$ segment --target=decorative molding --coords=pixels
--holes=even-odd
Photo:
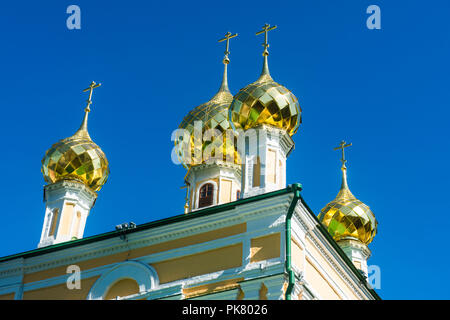
[[[328,262],[344,281],[353,291],[361,300],[368,298],[363,296],[358,288],[354,285],[354,281],[351,280],[346,273],[342,270],[342,266],[338,266],[338,265],[335,261],[335,259],[332,259],[328,252],[330,251],[324,249],[323,247],[311,233],[308,233],[307,236],[308,238],[321,253],[326,260]],[[343,262],[342,260],[341,264],[345,264],[344,260]],[[349,274],[353,272],[349,270]]]
[[[241,172],[241,166],[233,163],[217,160],[216,160],[212,163],[205,163],[197,165],[191,167],[191,171],[193,172],[200,171],[211,168],[219,167],[220,168],[227,168],[234,169],[240,176]]]
[[[48,202],[48,196],[50,191],[57,191],[61,190],[65,192],[69,191],[83,194],[87,199],[96,199],[98,194],[84,184],[78,181],[74,180],[62,180],[55,183],[49,184],[44,186],[44,200]]]
[[[153,289],[159,285],[158,277],[156,271],[149,265],[136,261],[131,260],[123,262],[117,264],[101,275],[101,276],[93,285],[87,296],[87,300],[95,300],[104,299],[109,290],[114,284],[123,279],[133,279],[138,283],[140,292],[146,292]]]
[[[281,197],[266,199],[257,202],[245,204],[239,207],[239,213],[235,208],[212,215],[150,229],[128,234],[128,243],[124,242],[117,237],[63,250],[28,258],[18,267],[14,259],[6,265],[0,263],[0,279],[8,276],[17,272],[31,273],[67,265],[74,264],[78,262],[92,259],[130,250],[141,248],[147,246],[177,239],[237,224],[246,222],[269,215],[279,215],[281,210],[287,210],[291,195],[287,195]]]

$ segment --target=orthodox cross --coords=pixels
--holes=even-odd
[[[220,42],[226,41],[226,45],[225,56],[224,61],[229,61],[228,57],[229,51],[229,40],[232,38],[236,37],[238,35],[237,33],[233,34],[229,32],[227,32],[223,38],[217,41]]]
[[[91,98],[92,100],[93,89],[97,88],[102,85],[100,84],[102,83],[96,84],[93,80],[92,82],[88,88],[84,89],[83,92],[91,91],[89,93],[89,97],[87,101],[87,106],[85,110],[87,112],[91,111],[90,110],[90,106],[92,102]]]
[[[345,167],[345,164],[347,160],[345,160],[345,155],[344,148],[352,146],[352,143],[345,144],[347,143],[345,141],[341,141],[340,145],[332,150],[337,150],[341,149],[342,153],[342,156],[341,161]]]
[[[263,33],[265,34],[265,39],[263,44],[264,48],[264,53],[262,54],[268,55],[268,52],[267,48],[269,47],[268,40],[268,31],[269,31],[273,30],[277,28],[277,26],[272,26],[272,27],[268,24],[267,23],[261,28],[264,29],[256,33],[256,35],[259,35]]]

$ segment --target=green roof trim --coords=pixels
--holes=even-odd
[[[295,282],[295,276],[294,272],[292,268],[292,261],[291,256],[292,252],[291,243],[292,242],[291,237],[291,223],[292,217],[299,199],[300,199],[300,193],[302,189],[301,184],[293,184],[293,191],[294,195],[286,215],[285,226],[285,258],[286,256],[285,262],[286,272],[288,276],[288,285],[285,292],[285,300],[291,300],[292,296],[292,292],[294,288]]]
[[[317,223],[317,227],[361,282],[371,293],[376,300],[381,300],[375,290],[369,287],[366,279],[359,271],[321,223],[313,212],[306,203],[300,194],[302,189],[301,184],[296,184],[288,185],[286,188],[252,197],[242,199],[232,202],[203,209],[191,213],[178,215],[138,225],[135,228],[123,230],[116,230],[88,237],[81,239],[73,240],[61,243],[16,254],[5,256],[0,258],[0,263],[20,258],[28,258],[65,249],[83,245],[132,233],[144,230],[179,222],[210,215],[219,212],[233,209],[240,205],[274,197],[290,193],[294,193],[293,202],[300,200],[307,210],[314,218]]]
[[[284,194],[290,193],[294,188],[290,184],[287,188],[256,196],[242,199],[236,201],[199,210],[186,214],[178,215],[138,225],[134,228],[123,230],[116,230],[76,240],[72,240],[20,253],[6,256],[0,258],[0,263],[18,258],[28,258],[56,251],[91,243],[98,241],[117,237],[124,234],[128,234],[165,225],[188,220],[204,216],[207,216],[219,212],[233,209],[237,206],[247,203],[278,196]]]

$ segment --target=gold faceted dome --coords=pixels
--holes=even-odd
[[[297,99],[291,92],[283,86],[273,81],[269,73],[267,65],[267,56],[265,56],[263,71],[259,79],[253,83],[240,90],[235,96],[229,110],[229,116],[235,129],[241,129],[245,130],[256,127],[262,124],[267,124],[281,129],[287,132],[291,136],[296,133],[301,121],[301,109]]]
[[[233,97],[228,88],[227,81],[226,65],[222,84],[219,90],[213,98],[207,102],[191,110],[184,118],[179,128],[187,130],[189,134],[188,148],[183,148],[180,144],[180,140],[175,140],[175,146],[179,147],[178,152],[178,156],[183,165],[187,168],[197,165],[206,163],[211,160],[208,156],[216,158],[215,149],[222,149],[222,159],[215,159],[240,165],[240,158],[237,149],[237,137],[231,127],[228,117],[228,109],[233,99]],[[216,129],[221,135],[218,140],[214,136],[208,141],[203,141],[209,129]],[[201,121],[201,135],[196,136],[194,130],[196,121]],[[187,150],[188,154],[184,154]],[[189,158],[191,162],[187,161]]]
[[[107,180],[109,173],[109,166],[107,158],[101,149],[91,139],[87,131],[87,116],[90,109],[87,109],[83,123],[79,130],[72,136],[55,143],[46,153],[42,161],[42,165],[41,169],[46,183],[54,183],[63,180],[76,180],[82,182],[91,189],[95,191],[99,191]]]
[[[369,207],[354,197],[348,188],[346,174],[346,167],[342,166],[343,176],[343,180],[341,188],[336,198],[325,206],[321,211],[318,217],[319,219],[336,241],[347,239],[351,239],[358,240],[367,245],[371,242],[376,234],[378,224],[373,213]]]

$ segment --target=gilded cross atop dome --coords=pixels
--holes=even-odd
[[[92,103],[92,99],[93,89],[97,88],[102,85],[100,84],[102,83],[97,84],[93,81],[92,81],[88,88],[84,89],[83,92],[85,92],[89,91],[89,97],[87,101],[86,113],[90,111],[90,106]]]
[[[268,66],[268,60],[267,58],[269,54],[268,49],[269,46],[268,41],[268,32],[273,30],[277,28],[277,26],[272,26],[272,27],[268,24],[267,23],[261,28],[263,29],[255,34],[259,35],[264,33],[264,43],[262,44],[264,48],[263,54],[264,58],[263,69],[261,74],[260,81],[264,81],[271,80],[271,79]]]
[[[265,39],[263,44],[264,50],[263,55],[265,55],[265,56],[269,54],[267,49],[268,49],[269,46],[268,41],[268,32],[273,30],[277,28],[277,26],[272,26],[272,27],[268,24],[266,23],[262,28],[263,30],[256,33],[256,35],[260,35],[260,34],[264,33],[264,39]]]
[[[77,180],[82,182],[94,191],[100,190],[108,178],[109,172],[109,163],[104,153],[92,140],[89,135],[87,128],[88,115],[90,111],[90,106],[92,103],[92,98],[93,90],[101,85],[92,81],[88,88],[84,89],[83,92],[89,91],[89,96],[83,121],[80,127],[75,134],[56,143],[47,151],[42,161],[42,165],[41,170],[44,176],[44,180],[49,183],[55,183],[61,180]]]
[[[344,167],[347,160],[345,160],[345,153],[344,149],[348,147],[352,146],[352,143],[346,144],[347,143],[343,140],[338,147],[337,147],[332,150],[337,150],[341,149],[342,153],[341,161]]]
[[[226,41],[226,48],[225,53],[224,64],[228,64],[229,63],[229,59],[228,56],[230,52],[229,51],[229,41],[230,39],[235,37],[238,35],[237,33],[233,34],[231,32],[227,32],[224,37],[224,38],[218,40],[218,42],[221,42]]]
[[[223,160],[228,162],[230,160],[237,164],[241,162],[237,150],[237,139],[234,133],[230,136],[225,133],[231,126],[228,116],[228,109],[234,97],[229,90],[227,76],[227,67],[230,61],[229,57],[229,40],[238,36],[237,32],[234,34],[227,32],[224,37],[218,40],[218,42],[226,42],[225,58],[223,59],[224,69],[222,82],[218,92],[208,101],[196,107],[185,116],[179,128],[188,130],[190,137],[188,155],[178,140],[174,144],[180,148],[178,154],[180,160],[186,168],[203,163],[208,160],[204,156],[203,151],[207,148],[218,149],[222,149]],[[213,139],[213,141],[202,141],[203,134],[211,129],[217,129],[227,138],[221,139]],[[201,121],[202,127],[201,126],[202,134],[198,138],[195,133],[195,123]]]
[[[336,199],[347,200],[352,199],[356,199],[352,193],[350,191],[348,187],[347,180],[347,171],[346,173],[347,168],[346,168],[345,164],[347,161],[345,158],[345,148],[352,146],[352,142],[347,144],[343,139],[338,147],[337,147],[332,150],[341,150],[342,154],[341,156],[342,168],[341,167],[342,173],[342,181],[341,188],[338,195]]]
[[[102,85],[101,84],[101,83],[97,84],[93,81],[92,81],[88,88],[84,89],[83,92],[85,92],[89,91],[89,96],[87,101],[87,105],[86,105],[84,118],[82,123],[78,131],[71,137],[67,138],[68,139],[75,138],[79,138],[89,140],[91,140],[87,128],[88,114],[90,111],[90,106],[92,103],[92,99],[93,89],[97,88]]]
[[[268,61],[268,32],[277,28],[277,26],[271,26],[266,23],[256,35],[264,34],[264,41],[263,45],[264,49],[263,56],[264,57],[262,71],[258,79],[254,82],[241,89],[234,97],[229,109],[229,116],[234,130],[243,129],[244,131],[265,124],[282,130],[286,132],[291,136],[296,133],[301,121],[301,109],[297,99],[291,91],[273,80],[269,72]]]
[[[230,97],[231,93],[228,86],[227,73],[227,67],[230,61],[229,56],[230,52],[229,51],[229,40],[235,37],[237,37],[238,33],[232,34],[231,32],[227,32],[224,37],[224,38],[218,40],[218,42],[221,42],[226,41],[226,45],[225,56],[223,60],[224,68],[223,77],[221,85],[219,90],[216,95],[211,99],[213,100],[217,100],[217,102],[226,102]]]
[[[339,146],[332,150],[341,150],[342,154],[341,158],[342,166],[342,183],[338,194],[335,199],[326,205],[321,211],[318,218],[325,226],[336,241],[347,239],[353,239],[358,240],[367,245],[372,241],[377,231],[377,222],[373,213],[370,208],[355,197],[351,192],[348,186],[347,179],[347,172],[345,154],[344,149],[353,145],[342,140]]]

